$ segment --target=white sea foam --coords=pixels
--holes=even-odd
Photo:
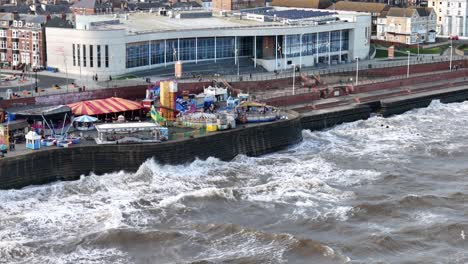
[[[466,146],[467,140],[457,140],[458,136],[468,138],[464,130],[468,121],[468,103],[446,105],[434,101],[428,108],[414,110],[409,113],[385,119],[377,116],[372,117],[368,120],[341,125],[329,130],[316,132],[304,131],[304,142],[286,151],[256,158],[240,155],[230,162],[224,162],[217,159],[197,160],[189,164],[174,166],[159,164],[152,160],[145,162],[136,173],[115,172],[99,176],[90,175],[73,182],[59,182],[43,186],[35,186],[18,190],[0,191],[0,254],[11,263],[19,262],[32,256],[54,263],[97,263],[109,261],[108,256],[115,254],[115,262],[128,260],[126,253],[115,249],[105,249],[77,248],[69,254],[58,252],[53,256],[46,256],[32,245],[41,242],[45,245],[63,242],[72,238],[79,239],[89,234],[127,226],[144,228],[148,226],[162,224],[172,218],[180,219],[182,226],[196,220],[176,215],[179,209],[198,210],[190,207],[200,201],[223,199],[235,204],[246,203],[257,204],[259,209],[274,210],[274,204],[286,209],[280,217],[284,221],[305,219],[346,221],[353,213],[348,201],[355,199],[357,195],[352,190],[380,179],[385,164],[406,164],[408,154],[441,155],[439,149],[450,153]],[[264,244],[254,239],[225,237],[218,242],[226,246],[219,246],[200,254],[199,259],[220,260],[234,258],[237,253],[247,257],[263,252],[274,252],[273,258],[281,259],[285,246]],[[427,224],[444,220],[443,216],[422,211],[414,214],[414,220]],[[391,231],[375,226],[380,232]],[[157,211],[150,215],[146,210]],[[373,168],[377,163],[381,169]]]

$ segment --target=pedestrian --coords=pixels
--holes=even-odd
[[[250,79],[252,79],[252,73],[249,74]]]
[[[98,81],[98,75],[96,73],[95,77],[95,81]]]
[[[109,77],[109,81],[112,81],[112,78],[110,74]]]

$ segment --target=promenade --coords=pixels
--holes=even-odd
[[[0,81],[0,97],[6,98],[6,93],[8,89],[22,97],[31,97],[45,95],[60,94],[72,92],[79,92],[83,90],[95,90],[142,85],[147,85],[146,79],[152,80],[151,82],[173,78],[173,65],[166,68],[157,68],[128,75],[129,79],[122,79],[126,77],[124,75],[119,78],[100,77],[97,82],[87,75],[86,77],[73,74],[68,74],[61,72],[56,73],[44,71],[37,73],[39,91],[35,92],[35,81],[33,73],[28,75],[30,79],[25,85],[11,85],[11,83]],[[290,78],[300,73],[295,73],[291,69],[274,72],[266,72],[260,67],[254,68],[251,60],[245,58],[240,60],[239,67],[234,64],[232,60],[224,60],[217,63],[189,63],[184,65],[184,76],[177,80],[182,83],[186,82],[191,83],[204,81],[221,80],[226,80],[227,82],[250,81],[260,81]],[[333,65],[318,65],[314,67],[303,67],[300,72],[307,75],[328,75],[346,72],[355,72],[357,68],[355,62],[350,63]],[[388,59],[376,59],[359,61],[359,72],[368,69],[388,68],[408,65],[408,59],[404,57],[399,57],[392,60]],[[426,56],[411,56],[409,61],[410,69],[412,65],[426,64],[445,61],[446,62],[450,61],[450,56]],[[1,75],[21,74],[21,71],[1,70]],[[452,56],[453,61],[464,59],[464,56]],[[389,78],[394,77],[389,73]]]

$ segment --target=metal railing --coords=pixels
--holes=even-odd
[[[327,66],[321,66],[313,68],[304,68],[299,72],[293,73],[292,68],[274,73],[270,72],[261,73],[243,74],[237,75],[234,69],[230,72],[224,72],[224,74],[198,74],[188,73],[182,78],[177,81],[182,83],[205,81],[209,82],[215,80],[219,82],[225,80],[230,83],[242,81],[247,82],[253,82],[277,80],[292,78],[294,74],[297,78],[301,73],[308,76],[315,75],[344,75],[356,72],[356,65],[352,63]],[[15,93],[19,94],[21,98],[25,98],[46,95],[55,95],[73,92],[80,92],[79,86],[75,88],[71,86],[59,89],[52,88],[46,88],[45,91],[35,92],[33,85],[28,85],[9,88]],[[95,83],[91,82],[83,83],[86,91],[146,85],[149,85],[141,78],[137,79],[123,80],[115,80]],[[369,77],[374,75],[369,75],[363,70],[389,68],[396,67],[407,66],[408,61],[404,58],[400,60],[390,61],[375,60],[359,62],[359,65],[360,77]],[[434,58],[427,56],[410,59],[410,72],[411,66],[418,65],[445,62],[450,60],[449,56]],[[407,76],[391,76],[389,77],[381,77],[377,80],[359,81],[359,84],[374,83],[389,80],[402,79]],[[453,67],[458,61],[466,59],[464,56],[453,56]],[[0,92],[0,97],[6,98],[6,91]],[[429,75],[434,73],[415,74],[410,75],[415,76]],[[345,81],[342,85],[349,84]],[[29,93],[22,93],[27,90]]]

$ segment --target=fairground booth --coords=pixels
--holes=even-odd
[[[30,126],[32,130],[41,135],[51,135],[62,134],[71,126],[72,114],[70,107],[63,105],[59,106],[43,106],[39,107],[35,106],[22,107],[18,108],[12,108],[8,110],[8,115],[9,129],[12,136],[19,135],[20,137],[24,137],[26,126]]]
[[[116,121],[120,115],[124,116],[126,120],[131,120],[136,121],[140,120],[143,115],[142,107],[141,103],[136,102],[120,98],[114,97],[110,98],[84,101],[71,104],[68,105],[75,116],[82,116],[84,115],[97,117],[99,119],[103,121],[109,122]]]

